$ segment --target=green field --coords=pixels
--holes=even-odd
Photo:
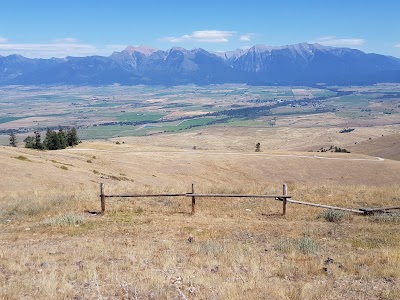
[[[131,112],[130,112],[128,113],[122,113],[116,117],[117,120],[123,122],[134,122],[155,121],[160,119],[164,117],[165,116],[164,114],[152,113]]]
[[[192,130],[206,126],[272,127],[281,124],[271,121],[276,115],[281,119],[315,115],[333,112],[342,122],[375,118],[384,116],[393,117],[400,113],[400,100],[393,96],[400,88],[396,85],[377,85],[366,87],[332,87],[316,88],[304,87],[252,86],[229,84],[225,85],[199,86],[191,85],[170,87],[142,86],[67,87],[60,86],[48,87],[26,87],[16,86],[4,87],[0,92],[0,106],[3,114],[0,118],[0,144],[7,144],[7,136],[11,129],[20,135],[32,134],[34,130],[45,131],[47,127],[53,128],[74,126],[79,128],[79,133],[82,139],[101,139],[122,136],[138,136]]]
[[[0,124],[14,121],[15,120],[21,119],[23,117],[0,117]]]
[[[344,96],[336,98],[331,99],[328,103],[332,104],[333,105],[341,107],[341,106],[350,107],[367,107],[371,99],[372,98],[364,95],[350,95],[348,96]]]

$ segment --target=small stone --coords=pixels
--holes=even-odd
[[[79,261],[75,263],[78,267],[81,271],[84,267],[84,265],[83,261]]]
[[[393,278],[388,277],[384,277],[383,280],[388,283],[390,283],[394,282]]]
[[[328,257],[324,262],[324,264],[330,264],[334,262],[334,260],[332,258]]]
[[[182,278],[179,276],[176,277],[171,279],[171,283],[175,286],[178,287],[182,286]]]
[[[195,287],[191,286],[193,287],[189,287],[188,290],[188,291],[190,294],[194,294],[195,292]]]
[[[24,229],[26,230],[24,231],[30,231],[32,229],[28,227]]]
[[[180,281],[175,281],[174,284],[176,286],[181,286],[182,284],[182,282]]]
[[[50,267],[50,263],[45,261],[46,262],[42,262],[40,265],[41,267],[46,268]]]
[[[239,270],[245,273],[249,272],[248,271],[248,270],[245,266],[241,265],[240,265],[239,269],[241,269]]]
[[[211,268],[211,272],[213,273],[217,273],[219,270],[219,266],[215,266]]]
[[[37,271],[38,273],[42,273],[44,271],[42,269],[38,269]]]
[[[188,241],[188,243],[193,243],[194,242],[194,238],[191,236],[189,236]]]

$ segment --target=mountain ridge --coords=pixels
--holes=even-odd
[[[120,52],[115,52],[108,56],[67,57],[63,58],[37,59],[31,59],[18,55],[0,56],[0,85],[60,84],[83,85],[105,85],[117,83],[124,85],[146,84],[151,85],[165,85],[196,84],[201,85],[225,83],[244,83],[252,85],[310,85],[322,82],[328,84],[369,84],[383,82],[400,82],[400,59],[394,57],[371,53],[365,53],[356,49],[325,46],[319,44],[300,43],[292,45],[278,46],[255,45],[247,49],[239,49],[223,52],[210,52],[200,48],[188,50],[180,47],[174,47],[165,51],[144,45],[136,46],[128,46]]]

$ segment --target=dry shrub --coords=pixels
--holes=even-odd
[[[400,224],[400,213],[382,213],[372,216],[371,219],[372,221],[378,223],[385,223],[396,224]]]
[[[302,237],[298,239],[287,239],[281,240],[276,246],[275,244],[275,249],[278,251],[289,253],[290,252],[296,252],[304,254],[313,254],[317,252],[319,248],[318,243],[311,238],[307,237]]]
[[[78,214],[70,213],[68,214],[66,214],[59,216],[54,217],[46,218],[42,223],[47,226],[72,226],[79,225],[83,224],[85,220],[83,216]]]
[[[347,212],[341,211],[339,210],[330,209],[326,210],[319,215],[319,218],[322,218],[329,222],[332,222],[337,223],[343,221],[344,219],[348,219],[350,218],[350,214]]]

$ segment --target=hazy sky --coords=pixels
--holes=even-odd
[[[210,1],[206,0],[192,1],[152,1],[116,0],[112,1],[72,0],[67,1],[47,0],[2,0],[0,6],[0,55],[16,53],[31,57],[62,57],[67,56],[108,55],[115,51],[120,51],[128,45],[148,45],[161,49],[166,49],[176,46],[187,48],[203,48],[210,51],[223,51],[249,47],[256,44],[283,45],[304,42],[318,42],[326,45],[356,48],[368,52],[373,52],[400,57],[400,1],[351,0],[288,1]]]

